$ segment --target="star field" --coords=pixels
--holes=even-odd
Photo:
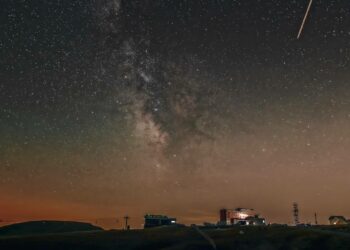
[[[222,207],[254,207],[271,221],[286,222],[291,220],[291,203],[297,200],[301,206],[303,220],[310,220],[316,210],[324,221],[331,214],[345,214],[349,211],[350,203],[342,199],[348,192],[350,133],[350,50],[349,1],[314,1],[300,40],[295,39],[309,1],[228,1],[224,0],[134,1],[113,0],[65,1],[36,1],[22,0],[5,2],[0,11],[0,80],[0,216],[2,220],[19,220],[49,218],[91,220],[102,217],[120,217],[128,213],[136,227],[144,213],[169,213],[177,216],[187,223],[217,220],[217,211]]]

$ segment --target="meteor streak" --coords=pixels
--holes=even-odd
[[[309,4],[306,11],[305,15],[300,28],[298,34],[297,39],[299,39],[302,33],[306,20],[309,14],[309,12],[311,8],[313,0],[310,0]]]

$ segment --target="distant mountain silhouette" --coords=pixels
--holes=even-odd
[[[95,231],[104,230],[101,228],[88,223],[77,222],[67,221],[31,221],[29,222],[18,223],[1,227],[0,228],[0,236],[22,236],[26,235],[47,234],[51,234],[72,232],[91,231]]]

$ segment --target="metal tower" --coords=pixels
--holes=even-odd
[[[294,221],[295,225],[298,225],[299,223],[299,213],[298,204],[299,203],[295,202],[293,204],[293,211]]]

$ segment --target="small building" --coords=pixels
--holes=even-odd
[[[254,209],[241,208],[238,208],[234,209],[221,209],[220,212],[220,220],[218,224],[221,225],[225,226],[230,225],[265,225],[265,220],[264,218],[260,218],[258,214],[254,211]]]
[[[243,220],[238,220],[236,224],[245,225],[265,225],[265,219],[263,218],[261,218],[257,215],[253,216],[250,216]]]
[[[144,228],[150,228],[154,227],[165,226],[176,225],[176,218],[171,218],[167,216],[161,215],[152,215],[148,214],[144,216],[145,221],[144,222]]]
[[[350,224],[349,220],[345,220],[347,219],[343,216],[331,216],[330,215],[329,220],[330,225],[346,225]]]

